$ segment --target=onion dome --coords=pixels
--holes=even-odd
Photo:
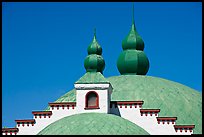
[[[94,37],[92,42],[88,47],[87,52],[88,50],[88,55],[85,59],[84,62],[84,66],[86,70],[86,72],[100,72],[102,73],[105,67],[105,62],[102,56],[101,57],[102,52],[102,48],[101,47],[98,43],[96,37],[96,32],[94,29]]]
[[[119,56],[118,60],[117,61],[117,66],[120,73],[120,74],[124,75],[127,74],[144,75],[148,72],[149,68],[149,61],[147,57],[143,51],[144,49],[144,42],[141,37],[136,30],[134,19],[134,4],[133,6],[133,11],[132,26],[130,31],[126,38],[122,41],[122,45],[123,51]]]

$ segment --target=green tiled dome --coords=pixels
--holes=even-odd
[[[109,80],[113,87],[113,92],[111,98],[112,101],[124,101],[122,100],[129,101],[144,100],[143,108],[157,108],[161,109],[159,115],[160,116],[176,116],[177,118],[176,124],[195,124],[194,134],[202,134],[202,98],[201,93],[191,88],[181,84],[172,81],[157,77],[138,75],[121,75],[119,76],[115,76],[107,78],[108,82]],[[74,89],[57,99],[56,102],[76,101],[76,93],[75,89]]]
[[[68,116],[53,123],[48,126],[40,132],[37,134],[42,135],[148,135],[148,133],[140,127],[133,123],[123,118],[111,114],[99,113],[80,113],[82,114],[77,114],[70,116]]]

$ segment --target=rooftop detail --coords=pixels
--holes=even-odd
[[[110,104],[111,109],[114,104],[115,108],[116,108],[118,104],[120,107],[121,108],[123,107],[121,106],[125,106],[126,109],[128,105],[131,109],[134,105],[135,108],[137,108],[138,105],[140,109],[141,107],[144,102],[145,101],[111,101]]]
[[[160,111],[160,109],[140,109],[141,115],[142,117],[145,112],[146,117],[149,113],[150,115],[151,117],[153,113],[154,114],[155,114],[156,117],[157,115]]]
[[[161,121],[164,125],[165,122],[167,122],[168,125],[171,121],[173,125],[177,119],[177,117],[157,117],[158,124],[160,124]]]
[[[76,102],[56,102],[52,103],[49,103],[49,106],[53,108],[52,109],[53,111],[54,107],[56,107],[58,111],[59,107],[62,107],[63,110],[65,106],[66,107],[67,107],[68,110],[70,106],[71,107],[72,107],[73,110],[76,105]]]
[[[26,124],[27,124],[28,127],[30,123],[31,124],[32,124],[33,127],[35,123],[35,119],[27,119],[25,120],[15,120],[16,124],[17,122],[18,128],[22,123],[23,128],[25,123]]]
[[[117,67],[121,75],[133,74],[134,75],[146,75],[147,71],[148,73],[149,65],[149,61],[147,57],[143,51],[144,49],[144,43],[142,39],[136,30],[134,18],[134,3],[133,6],[133,11],[132,24],[131,29],[129,33],[126,37],[122,42],[122,46],[123,50],[121,54],[119,56],[117,62]]]
[[[84,66],[86,70],[86,72],[99,72],[103,73],[103,71],[105,67],[105,62],[102,56],[101,57],[102,52],[102,48],[101,47],[98,43],[97,39],[96,38],[96,29],[94,29],[94,35],[92,43],[89,45],[87,51],[88,51],[88,55],[85,59],[84,62]]]
[[[99,84],[104,83],[111,83],[99,72],[86,72],[79,80],[74,83],[77,84],[94,84],[101,83]]]
[[[174,125],[175,130],[177,133],[179,129],[181,133],[184,129],[186,133],[189,129],[190,132],[192,132],[193,128],[195,128],[195,125]]]
[[[8,135],[9,132],[11,136],[13,132],[15,135],[16,135],[19,130],[18,128],[2,128],[2,133],[5,133],[5,135]]]
[[[52,116],[52,111],[33,111],[32,113],[35,117],[36,119],[38,115],[40,119],[42,115],[43,115],[45,119],[47,115],[50,119],[51,114]]]

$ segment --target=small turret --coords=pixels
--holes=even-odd
[[[123,50],[119,57],[117,61],[117,66],[120,73],[120,74],[124,75],[127,74],[146,75],[147,71],[148,73],[149,65],[149,61],[144,52],[143,53],[144,47],[144,42],[136,30],[134,19],[134,4],[133,6],[133,13],[132,24],[131,29],[129,33],[126,37],[122,42],[122,46]]]
[[[99,72],[103,73],[103,71],[105,67],[105,62],[102,56],[101,57],[102,52],[102,48],[101,47],[98,43],[96,37],[96,29],[94,29],[94,37],[92,42],[88,47],[87,52],[88,50],[88,55],[85,59],[84,62],[84,66],[86,70],[86,72]]]

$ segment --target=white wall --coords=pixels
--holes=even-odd
[[[112,86],[109,84],[75,84],[76,92],[76,101],[77,113],[88,113],[92,112],[103,113],[109,113],[110,111],[110,95],[112,92]],[[99,101],[99,109],[84,109],[85,107],[85,98],[87,93],[91,91],[95,91],[98,95]]]
[[[105,90],[79,90],[75,91],[77,92],[76,96],[77,94],[77,104],[76,102],[77,108],[77,113],[86,113],[93,112],[104,113],[108,113],[109,111],[108,95],[108,91],[107,89]],[[98,94],[99,102],[99,109],[84,109],[85,107],[85,98],[86,94],[90,91],[94,91]]]
[[[194,133],[189,131],[189,130],[186,132],[180,132],[180,130],[177,132],[175,131],[174,126],[176,122],[174,122],[174,125],[171,121],[168,125],[166,121],[164,124],[161,121],[159,125],[156,118],[157,117],[160,115],[155,116],[153,113],[151,117],[149,113],[147,116],[144,113],[143,116],[141,116],[140,109],[139,107],[135,108],[135,107],[130,108],[128,105],[126,109],[124,105],[123,105],[121,109],[119,105],[118,106],[116,109],[114,106],[110,109],[112,115],[113,114],[119,115],[124,118],[134,123],[142,128],[146,131],[151,135],[180,135],[178,134],[185,135],[189,135]]]
[[[35,118],[36,123],[32,126],[27,127],[27,124],[25,124],[24,128],[21,124],[20,127],[16,127],[19,128],[19,131],[17,135],[35,135],[37,134],[43,129],[50,124],[57,121],[58,120],[67,116],[69,116],[75,114],[76,114],[76,107],[74,107],[74,109],[71,107],[70,106],[68,110],[65,106],[63,110],[60,106],[58,110],[57,107],[54,107],[53,111],[51,107],[50,106],[50,111],[52,111],[52,116],[51,114],[50,119],[47,115],[45,119],[42,115],[40,119],[38,115],[36,119],[34,115],[33,118],[34,120]]]

